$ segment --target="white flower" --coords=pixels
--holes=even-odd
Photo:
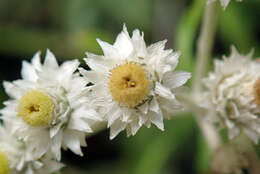
[[[8,129],[6,129],[0,125],[0,173],[7,173],[12,169],[16,170],[20,164],[24,163],[23,157],[24,151],[23,153],[24,148],[23,144],[18,141],[18,140],[11,136],[10,137],[10,133]]]
[[[91,93],[92,97],[91,104],[108,122],[108,127],[110,127],[110,138],[112,139],[120,132],[126,129],[128,135],[135,135],[139,128],[144,124],[149,128],[151,123],[155,124],[159,129],[164,130],[163,117],[169,117],[175,111],[183,107],[176,98],[176,95],[179,91],[182,85],[191,77],[190,73],[181,71],[173,71],[178,63],[179,54],[170,50],[164,50],[166,41],[158,42],[148,47],[146,45],[143,38],[143,34],[140,34],[139,30],[135,30],[131,39],[125,26],[123,30],[117,37],[115,43],[111,45],[98,39],[97,41],[103,50],[104,56],[87,53],[87,57],[85,61],[92,71],[86,71],[80,68],[80,71],[85,78],[94,84]]]
[[[87,98],[82,96],[86,93],[88,93],[87,82],[77,73],[73,73],[77,70],[79,63],[77,60],[67,61],[60,66],[58,64],[53,54],[48,49],[47,51],[45,61],[41,65],[40,58],[40,53],[38,52],[34,57],[31,64],[25,61],[23,63],[21,75],[23,79],[12,82],[4,82],[4,86],[7,93],[11,98],[11,99],[5,102],[6,107],[1,110],[0,113],[4,115],[3,119],[12,125],[12,132],[16,134],[26,142],[31,152],[37,157],[41,156],[50,150],[56,157],[59,161],[61,155],[60,150],[61,147],[68,148],[77,154],[82,155],[80,146],[86,146],[85,139],[85,133],[89,133],[92,132],[91,125],[100,119],[95,116],[95,110],[87,108],[86,104],[82,107],[81,102],[87,103]]]
[[[256,61],[251,60],[252,53],[244,56],[239,54],[233,46],[232,51],[230,57],[224,57],[224,60],[216,60],[214,65],[215,71],[210,73],[208,77],[204,81],[206,86],[209,90],[205,93],[204,102],[205,100],[204,106],[208,111],[207,118],[215,123],[217,123],[223,128],[227,128],[228,130],[229,136],[231,139],[238,135],[242,132],[250,137],[253,141],[257,143],[259,138],[260,132],[260,64]]]
[[[230,0],[220,0],[220,2],[223,8],[226,9],[226,8],[230,2]],[[209,4],[210,3],[215,1],[217,0],[207,0]],[[240,2],[243,0],[236,0]]]
[[[0,173],[3,174],[22,174],[20,173],[27,174],[50,174],[59,170],[63,165],[54,160],[49,154],[47,154],[37,159],[32,157],[29,152],[27,152],[26,146],[22,141],[17,139],[18,138],[12,135],[11,136],[10,127],[8,126],[0,126]]]

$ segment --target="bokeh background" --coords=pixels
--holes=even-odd
[[[85,51],[102,54],[101,50],[97,43],[96,37],[111,43],[115,40],[116,36],[122,29],[124,22],[130,31],[136,28],[144,31],[147,44],[166,39],[168,40],[167,47],[183,51],[178,68],[190,71],[194,70],[196,42],[198,36],[206,0],[54,0],[0,0],[0,78],[1,82],[0,93],[0,106],[3,107],[3,101],[7,99],[2,86],[2,80],[10,81],[20,78],[21,61],[30,59],[39,49],[44,57],[47,48],[53,51],[60,62],[74,58],[83,59]],[[105,130],[87,138],[88,147],[83,149],[85,156],[80,158],[69,151],[63,152],[62,161],[68,166],[62,170],[62,174],[170,174],[208,174],[210,156],[205,140],[191,114],[181,114],[169,121],[165,121],[165,131],[161,132],[153,126],[151,129],[143,128],[134,137],[126,138],[126,133],[122,133],[112,141],[109,140],[109,131]],[[255,47],[255,57],[260,57],[260,0],[245,0],[241,3],[231,2],[225,11],[219,6],[217,31],[215,40],[213,57],[220,57],[224,54],[229,54],[231,44],[235,45],[241,53],[247,53]]]

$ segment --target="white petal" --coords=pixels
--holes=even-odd
[[[145,114],[140,114],[139,117],[139,121],[138,123],[141,127],[141,125],[146,124],[149,118],[147,113]]]
[[[140,128],[141,126],[138,122],[137,118],[136,120],[131,122],[130,124],[131,128],[131,135],[134,136]]]
[[[162,97],[166,98],[170,100],[175,100],[175,97],[173,93],[172,95],[172,93],[169,89],[165,87],[161,84],[157,82],[156,81],[155,93]]]
[[[131,39],[128,33],[126,26],[124,24],[123,29],[123,31],[118,35],[114,44],[114,48],[116,48],[118,53],[122,56],[120,57],[126,58],[132,53],[134,48],[133,47],[133,43],[132,45]]]
[[[61,131],[57,134],[56,135],[52,140],[52,143],[51,148],[52,152],[57,160],[60,161],[61,157],[61,148],[62,140],[63,136]]]
[[[31,81],[36,81],[38,77],[34,68],[32,65],[25,61],[23,61],[22,64],[22,68],[21,75],[23,79]]]
[[[58,124],[50,128],[50,138],[52,138],[57,134],[60,129],[62,125],[62,123],[61,123],[59,124]]]
[[[155,124],[159,129],[164,130],[163,119],[163,117],[162,112],[156,99],[154,98],[156,97],[154,97],[151,102],[150,105],[149,110],[150,108],[150,112],[147,114],[149,114],[148,117],[151,121],[151,122]]]
[[[92,70],[106,74],[110,74],[108,73],[110,69],[110,68],[106,63],[105,61],[98,59],[100,60],[96,59],[88,58],[84,58],[84,60],[86,63]]]
[[[172,117],[170,116],[174,116],[172,114],[177,111],[179,111],[184,108],[183,107],[177,100],[172,101],[174,100],[169,100],[165,98],[161,98],[159,99],[160,103],[161,110],[162,110],[167,113],[163,114],[164,118],[169,119]]]
[[[50,173],[52,173],[56,172],[62,168],[63,167],[65,166],[61,163],[57,162],[53,160],[48,159],[44,161],[45,165],[45,169]],[[46,174],[46,172],[41,173],[44,174]]]
[[[110,140],[114,139],[118,134],[126,128],[126,123],[121,122],[119,119],[115,121],[114,122],[111,126],[110,129]]]
[[[13,83],[4,81],[3,84],[4,87],[6,92],[11,98],[15,98],[18,99],[18,98],[22,97],[23,91],[21,91],[19,87],[15,86]]]
[[[80,73],[87,79],[87,81],[91,82],[95,84],[99,82],[104,80],[104,78],[103,73],[99,73],[98,71],[88,71],[82,68],[79,68]]]
[[[165,59],[165,63],[170,64],[173,71],[175,69],[178,63],[178,60],[181,54],[178,50],[177,52],[173,52],[168,55]]]
[[[80,116],[75,116],[71,117],[71,118],[69,122],[68,127],[69,128],[75,130],[84,131],[82,132],[87,132],[91,133],[92,131],[91,127],[90,126],[87,121],[86,121]]]
[[[44,64],[45,67],[49,67],[50,69],[54,69],[54,70],[59,68],[57,61],[53,53],[48,49],[47,50],[45,59]]]
[[[160,41],[153,44],[148,47],[147,50],[150,55],[158,55],[158,53],[162,51],[163,50],[164,50],[166,42],[168,41],[166,40],[162,40],[164,41]]]
[[[150,112],[149,115],[151,122],[156,125],[159,129],[163,131],[164,129],[163,117],[161,112],[157,113],[154,112]]]
[[[140,107],[139,105],[138,109],[144,114],[147,114],[149,107],[148,102],[143,103]]]
[[[20,171],[20,169],[21,171],[24,166],[25,162],[24,157],[23,156],[19,161],[16,167],[16,170]]]
[[[83,156],[83,153],[82,153],[80,145],[81,145],[80,141],[80,137],[82,133],[76,131],[72,131],[66,130],[64,133],[64,144],[72,151],[76,154],[82,156]]]
[[[39,169],[42,167],[43,167],[44,164],[42,162],[38,161],[33,161],[33,164],[34,168]]]
[[[31,62],[32,62],[33,67],[37,70],[40,70],[42,66],[40,60],[40,56],[41,52],[39,50],[33,57]]]
[[[108,118],[107,117],[108,121],[108,125],[106,126],[110,127],[113,123],[114,125],[115,120],[117,120],[121,115],[122,114],[120,108],[118,108],[118,107],[115,103],[107,114]]]
[[[147,53],[146,46],[145,42],[143,38],[143,32],[141,36],[140,34],[140,31],[138,30],[134,30],[132,38],[132,40],[134,44],[135,49],[137,53],[138,58],[139,57],[143,57],[142,58],[146,57]]]
[[[62,80],[65,80],[66,78],[68,79],[77,69],[80,63],[79,62],[76,58],[75,60],[69,61],[64,62],[60,67],[60,69],[59,69],[63,78],[60,79],[62,83]]]
[[[99,121],[103,121],[103,120],[99,115],[99,114],[96,110],[88,108],[80,107],[82,108],[78,109],[78,112],[74,114],[80,115],[83,120],[87,120],[90,119],[88,120]]]
[[[29,127],[28,126],[27,130],[24,130],[24,134],[28,134],[29,135],[25,135],[25,140],[27,141],[28,145],[28,151],[32,153],[32,155],[34,158],[38,158],[40,157],[47,152],[50,146],[51,140],[49,136],[49,132],[46,130],[42,129],[40,130],[32,129]],[[21,126],[20,124],[20,128],[21,130]],[[40,139],[38,138],[41,137]],[[27,126],[26,124],[25,126]],[[30,131],[32,132],[29,132]]]
[[[163,77],[163,83],[165,87],[166,85],[166,87],[171,89],[176,88],[181,86],[187,82],[187,80],[191,78],[191,73],[182,71],[178,71],[172,72],[174,71],[170,71],[166,73],[165,73]]]
[[[21,89],[20,90],[20,91],[27,92],[28,88],[29,89],[35,88],[35,84],[36,86],[35,82],[31,81],[23,80],[20,79],[18,80],[13,81],[13,84]]]
[[[25,174],[34,174],[34,172],[31,166],[29,166],[25,172]]]
[[[103,51],[105,57],[112,58],[119,58],[118,50],[108,43],[103,41],[99,39],[97,39],[97,41],[101,47]]]
[[[149,109],[154,112],[158,113],[161,112],[159,105],[155,97],[154,96],[151,102],[150,101]]]

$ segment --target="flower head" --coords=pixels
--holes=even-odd
[[[19,140],[16,136],[12,135],[11,136],[10,127],[9,125],[5,125],[5,127],[1,126],[0,127],[0,174],[16,174],[20,173],[29,174],[50,174],[59,170],[63,165],[52,158],[50,154],[46,154],[39,158],[35,158],[27,151],[26,146],[23,141]]]
[[[88,52],[85,61],[92,71],[87,71],[81,68],[80,71],[83,77],[94,84],[91,88],[91,106],[96,109],[108,122],[108,127],[110,127],[110,139],[114,138],[118,133],[126,129],[128,135],[135,135],[139,128],[145,124],[148,128],[153,122],[159,129],[164,130],[163,118],[172,115],[174,111],[181,109],[182,107],[176,97],[182,85],[191,77],[190,73],[181,71],[173,71],[178,63],[179,53],[164,49],[166,41],[159,42],[147,47],[144,41],[143,36],[139,30],[135,30],[131,38],[125,26],[123,30],[117,37],[115,43],[111,45],[98,39],[97,41],[102,48],[104,55],[95,55]]]
[[[208,119],[214,122],[219,124],[222,128],[227,128],[229,133],[229,137],[232,138],[238,135],[242,132],[248,135],[253,141],[257,143],[259,138],[260,132],[260,121],[259,114],[260,116],[259,94],[260,96],[259,90],[260,64],[256,61],[251,60],[252,54],[244,55],[239,54],[233,46],[232,51],[230,57],[224,57],[224,60],[216,60],[214,65],[215,71],[210,73],[208,77],[204,79],[205,85],[208,89],[208,90],[205,94],[204,103],[206,108],[208,111]]]
[[[60,66],[58,64],[55,57],[48,49],[47,51],[45,61],[41,65],[40,58],[40,53],[37,53],[32,60],[31,64],[25,61],[23,62],[22,73],[22,79],[11,82],[4,82],[4,86],[7,93],[11,98],[11,99],[5,102],[6,107],[0,111],[4,115],[3,119],[12,125],[12,132],[27,142],[29,150],[38,157],[43,155],[49,150],[54,153],[57,159],[60,159],[60,147],[68,148],[77,154],[82,155],[80,146],[85,146],[85,133],[92,133],[91,125],[100,120],[96,115],[95,110],[88,108],[86,105],[82,106],[81,103],[86,103],[88,99],[84,95],[89,90],[86,86],[87,82],[77,73],[73,73],[77,70],[79,63],[77,60],[67,61]]]

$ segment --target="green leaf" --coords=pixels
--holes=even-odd
[[[256,48],[256,55],[260,55],[260,48],[255,36],[256,34],[256,26],[255,22],[259,19],[255,19],[255,13],[251,13],[245,6],[240,3],[232,3],[232,4],[228,6],[227,10],[222,10],[219,20],[219,32],[223,42],[226,48],[230,48],[230,45],[235,45],[238,49],[240,51],[243,53],[248,53],[252,48]]]
[[[182,54],[178,68],[183,70],[192,71],[194,66],[194,58],[193,60],[194,55],[195,41],[197,31],[198,31],[205,4],[205,0],[194,0],[191,5],[183,15],[180,20],[180,22],[178,26],[176,35],[175,44],[177,48],[177,50],[181,50]]]
[[[140,158],[137,158],[136,165],[133,172],[130,173],[138,174],[142,174],[147,173],[152,174],[156,174],[160,173],[160,172],[167,163],[170,157],[177,153],[177,149],[181,147],[187,140],[189,140],[194,129],[194,120],[190,117],[181,116],[168,121],[165,125],[165,131],[161,135],[157,137],[153,137],[149,140],[149,144],[145,147],[142,153],[139,153]]]

